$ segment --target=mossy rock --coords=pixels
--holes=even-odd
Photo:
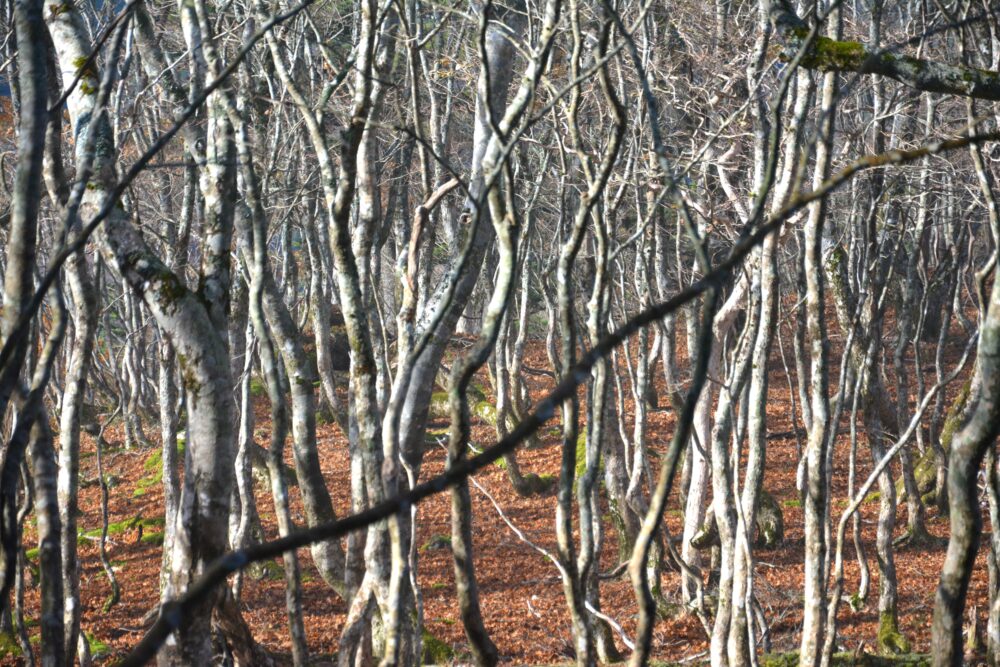
[[[455,656],[455,651],[450,645],[435,637],[428,631],[425,628],[422,635],[423,655],[423,664],[428,665],[439,665],[450,664]]]
[[[784,541],[784,532],[783,513],[780,505],[768,491],[761,489],[759,494],[756,521],[757,534],[754,546],[765,548],[773,548],[779,546]]]
[[[554,490],[557,479],[554,475],[544,474],[528,473],[522,476],[523,482],[523,490],[527,496],[542,496],[550,494]]]
[[[490,425],[496,426],[497,414],[496,406],[486,398],[482,391],[470,386],[467,394],[471,416],[477,418]],[[439,420],[451,418],[449,391],[437,391],[432,394],[429,406],[429,417]]]
[[[265,580],[281,582],[285,580],[285,572],[284,567],[278,562],[273,560],[257,561],[249,567],[248,571],[252,579],[259,581]]]
[[[432,394],[429,406],[429,417],[436,419],[447,419],[450,415],[449,401],[448,392],[444,391],[437,391]]]
[[[536,476],[540,483],[545,485],[546,489],[548,490],[554,487],[558,479],[556,475],[546,473],[542,473]]]
[[[487,424],[495,426],[497,421],[497,409],[492,403],[486,400],[481,400],[474,404],[471,411],[473,415],[477,417]]]

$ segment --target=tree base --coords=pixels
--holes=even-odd
[[[895,547],[899,547],[904,546],[917,549],[930,548],[936,548],[947,544],[947,540],[933,535],[928,532],[925,527],[921,527],[914,530],[913,528],[909,529],[903,534],[895,539],[893,543]]]
[[[884,656],[895,656],[909,653],[911,646],[909,641],[903,634],[899,632],[897,620],[894,613],[886,611],[880,614],[879,630],[878,631],[876,645],[880,654]]]

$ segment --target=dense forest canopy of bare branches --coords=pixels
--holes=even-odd
[[[568,637],[557,658],[583,665],[675,659],[727,667],[767,664],[1000,664],[1000,479],[995,446],[1000,427],[1000,293],[994,286],[1000,247],[1000,8],[990,0],[516,0],[278,0],[0,0],[0,341],[0,661],[46,665],[375,664],[524,662],[498,638],[495,612],[484,613],[483,568],[496,568],[500,544],[481,528],[489,519],[556,583],[546,633]],[[448,646],[428,632],[426,572],[446,562],[448,620],[463,636]],[[149,610],[113,651],[96,641],[113,609],[139,594]],[[278,573],[268,605],[281,626],[279,645],[261,635],[259,569]],[[787,589],[781,606],[765,570],[780,570]],[[111,521],[139,501],[148,516]],[[845,627],[867,614],[861,643]],[[448,534],[432,536],[434,502]],[[509,561],[507,580],[528,577]],[[324,626],[321,650],[309,618]],[[693,632],[671,643],[662,632]],[[137,529],[134,546],[116,536]]]

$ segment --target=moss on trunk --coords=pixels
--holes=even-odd
[[[940,444],[946,455],[950,451],[953,438],[963,424],[971,389],[971,375],[963,384],[959,392],[949,407],[940,435]],[[937,470],[937,460],[934,448],[930,447],[917,460],[914,464],[914,473],[921,496],[926,499],[932,494],[936,494]],[[898,499],[901,503],[906,500],[906,493],[903,479],[899,477],[896,481],[896,491]]]
[[[876,640],[877,647],[881,654],[887,656],[892,656],[906,654],[910,651],[911,647],[909,640],[899,631],[896,615],[893,611],[882,611],[879,618],[879,627]]]
[[[758,506],[755,520],[756,532],[754,539],[754,546],[758,548],[773,548],[780,545],[784,538],[783,511],[780,505],[770,493],[761,488],[758,499]],[[701,528],[691,539],[691,545],[698,550],[708,549],[719,545],[719,534],[714,512],[708,512]]]

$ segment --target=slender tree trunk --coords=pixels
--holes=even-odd
[[[962,638],[962,624],[969,583],[982,529],[982,523],[976,495],[976,477],[987,448],[993,445],[1000,429],[1000,289],[994,284],[980,334],[976,374],[980,380],[975,398],[975,408],[968,422],[955,436],[949,453],[948,476],[950,539],[936,595],[932,631],[932,653],[934,665],[941,667],[961,665],[963,661]]]
[[[810,349],[810,423],[805,454],[806,474],[804,513],[805,551],[804,574],[804,613],[800,657],[800,665],[814,667],[820,663],[825,623],[826,577],[824,570],[827,548],[825,527],[828,519],[826,465],[827,430],[829,426],[828,379],[828,355],[829,343],[825,327],[825,308],[822,246],[826,209],[824,200],[811,205],[805,229],[804,273],[806,280],[806,318]],[[821,183],[829,174],[837,81],[836,74],[829,73],[824,76],[821,110],[825,118],[822,129],[822,138],[818,145],[813,184]]]

